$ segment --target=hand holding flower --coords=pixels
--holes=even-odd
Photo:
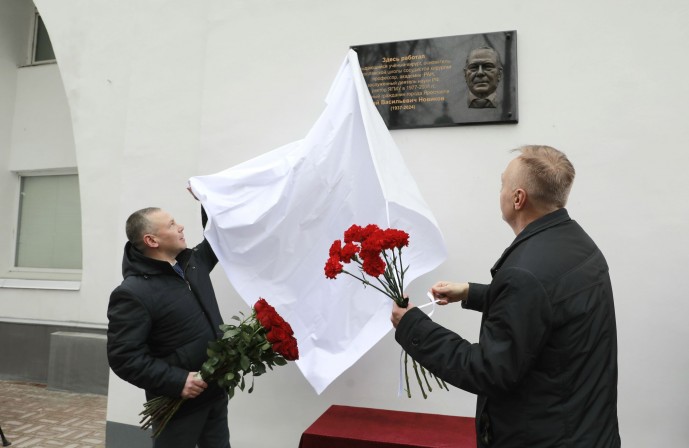
[[[181,393],[181,397],[185,399],[195,398],[203,392],[208,386],[206,382],[201,379],[197,372],[189,372],[188,376],[183,389]]]
[[[411,309],[415,307],[410,301],[406,308],[402,308],[395,303],[394,302],[392,311],[391,320],[393,327],[397,328],[398,324],[406,313]]]
[[[245,390],[246,384],[245,377],[251,373],[251,385],[248,392],[253,392],[254,378],[263,374],[277,366],[285,365],[289,360],[297,360],[299,356],[297,341],[294,337],[292,328],[265,299],[261,298],[255,303],[251,314],[247,317],[240,313],[242,317],[232,316],[239,324],[224,324],[219,327],[224,336],[208,344],[208,359],[202,366],[200,372],[189,372],[180,398],[161,396],[151,399],[144,404],[144,410],[139,414],[143,416],[140,423],[143,430],[156,425],[153,437],[157,437],[185,400],[198,397],[208,386],[207,382],[214,382],[227,391],[229,398],[233,398],[235,389]]]

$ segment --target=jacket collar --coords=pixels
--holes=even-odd
[[[125,245],[122,266],[122,273],[124,278],[135,275],[147,275],[172,274],[177,275],[168,262],[154,259],[147,257],[133,246],[129,241]],[[187,248],[180,253],[176,258],[178,262],[184,268],[188,262],[193,251]]]
[[[566,209],[562,208],[545,215],[528,224],[516,237],[508,248],[503,253],[491,269],[491,276],[494,276],[497,271],[501,266],[507,257],[520,243],[545,230],[571,220]]]

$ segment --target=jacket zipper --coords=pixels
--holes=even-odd
[[[188,265],[188,261],[183,267],[183,272],[184,276],[183,279],[185,283],[186,283],[189,290],[190,291],[192,291],[190,284],[187,279],[187,273],[186,273]]]

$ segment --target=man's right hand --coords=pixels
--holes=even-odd
[[[467,299],[469,290],[469,283],[457,283],[444,281],[440,281],[432,286],[430,292],[439,305],[444,305],[455,302],[463,301]]]
[[[196,377],[197,372],[189,372],[186,382],[181,394],[181,398],[187,399],[194,398],[201,394],[208,386],[200,377]]]

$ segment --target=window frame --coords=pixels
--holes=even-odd
[[[16,171],[13,173],[15,178],[15,191],[13,209],[13,218],[12,231],[10,232],[11,240],[11,249],[9,250],[8,271],[3,277],[5,279],[12,279],[35,280],[43,283],[47,281],[53,282],[58,281],[68,282],[73,285],[75,281],[80,281],[82,277],[83,267],[83,258],[82,260],[82,269],[48,268],[41,268],[16,266],[18,247],[21,194],[21,182],[23,177],[36,177],[49,176],[72,175],[78,176],[78,171],[74,168],[65,168],[61,169]],[[13,282],[9,282],[4,285],[0,281],[0,287],[13,287],[11,285],[25,285],[16,287],[32,287],[30,282],[29,284]],[[80,237],[82,240],[82,252],[83,250],[83,226]],[[46,289],[65,289],[60,287]],[[75,289],[71,287],[69,289]]]
[[[37,8],[34,7],[34,13],[32,21],[28,59],[28,66],[36,66],[48,64],[56,64],[57,62],[56,57],[52,59],[48,60],[43,60],[39,61],[35,60],[38,41],[38,36],[39,20],[41,16]],[[52,40],[51,45],[52,47]],[[53,53],[54,55],[54,48]]]

